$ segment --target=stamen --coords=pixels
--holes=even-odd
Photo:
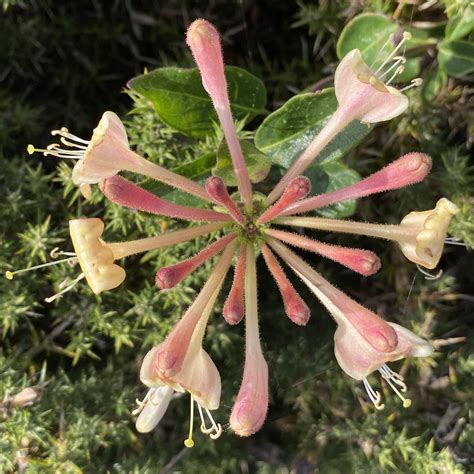
[[[192,395],[190,397],[190,424],[188,438],[184,440],[184,444],[187,448],[191,448],[194,446],[194,442],[192,438],[193,434],[194,411],[194,399]]]
[[[422,85],[423,81],[421,78],[416,78],[411,81],[410,85],[407,86],[399,90],[399,92],[403,92],[410,89],[414,87],[418,87]]]
[[[54,136],[58,135],[67,138],[71,140],[76,141],[82,144],[88,145],[91,141],[85,140],[75,135],[70,133],[68,129],[65,127],[60,128],[62,129],[56,130],[52,130],[50,134]]]
[[[388,56],[374,73],[374,75],[377,75],[384,67],[395,55],[397,52],[407,40],[410,40],[412,36],[410,32],[405,32],[404,31],[402,40],[399,43]]]
[[[61,136],[60,140],[63,144],[72,148],[76,148],[85,150],[89,146],[85,145],[81,145],[67,140],[66,138],[62,137]]]
[[[449,237],[444,240],[444,242],[445,244],[461,246],[463,246],[467,248],[467,244],[462,241],[462,240],[455,237]]]
[[[392,382],[391,378],[385,377],[383,377],[390,386],[397,396],[401,399],[403,403],[403,407],[406,408],[410,407],[412,403],[411,399],[407,398],[404,397],[397,388]]]
[[[402,65],[406,63],[406,58],[402,56],[395,56],[393,59],[393,61],[395,61],[390,68],[386,70],[383,74],[379,76],[380,81],[381,80],[392,70],[400,64],[402,64]]]
[[[147,392],[147,393],[143,399],[143,400],[136,399],[137,408],[132,411],[132,415],[137,415],[143,411],[143,410],[146,405],[146,404],[150,398],[151,394],[157,389],[153,388],[150,388]]]
[[[210,436],[210,438],[214,440],[220,437],[222,433],[222,427],[220,423],[216,424],[209,410],[205,408],[207,415],[211,422],[211,427],[207,428],[204,417],[202,409],[198,402],[196,402],[201,420],[201,424],[200,428],[201,432]]]
[[[397,77],[395,76],[402,74],[406,68],[402,65],[398,67],[390,78],[385,84],[388,85]]]
[[[198,402],[197,406],[201,420],[201,422],[200,429],[203,434],[208,434],[212,432],[213,428],[211,425],[211,428],[207,428],[202,410],[202,409]]]
[[[49,155],[54,156],[65,159],[71,159],[78,160],[84,157],[84,150],[66,150],[60,149],[58,144],[53,144],[49,145],[46,149],[35,148],[33,145],[29,144],[27,148],[27,151],[30,155],[36,152],[41,153],[45,156]]]
[[[64,294],[69,291],[81,280],[86,276],[82,272],[78,277],[71,282],[68,286],[63,289],[61,289],[65,286],[65,282],[63,282],[58,286],[60,287],[61,291],[51,296],[52,297],[45,298],[45,302],[50,303],[55,300],[59,298]]]
[[[209,410],[206,407],[206,412],[212,424],[213,429],[215,432],[210,434],[211,439],[215,440],[216,439],[220,437],[222,433],[222,426],[220,423],[216,423],[211,414]]]
[[[60,250],[60,249],[61,248],[57,247],[52,250],[51,249],[50,256],[51,258],[55,259],[59,256],[63,255],[76,257],[76,253],[74,252],[68,252]]]
[[[42,264],[27,268],[14,271],[6,271],[5,273],[5,277],[10,280],[14,279],[14,275],[24,273],[38,269],[66,262],[70,263],[72,262],[76,263],[77,262],[77,258],[75,255],[74,257],[70,257],[56,261]],[[53,251],[55,250],[54,248]]]
[[[390,34],[386,41],[378,51],[374,60],[370,66],[370,69],[372,69],[376,63],[380,55],[392,40],[393,40],[394,36],[393,34]]]
[[[424,269],[418,264],[416,264],[418,271],[424,275],[425,279],[431,281],[439,279],[442,275],[443,274],[443,270],[441,268],[439,271],[435,276]]]
[[[373,403],[376,409],[381,410],[385,407],[385,405],[380,403],[381,401],[381,396],[379,392],[374,390],[371,386],[366,378],[363,379],[364,386],[370,399]]]
[[[395,383],[400,386],[400,391],[404,393],[407,391],[407,387],[405,383],[404,382],[404,378],[399,374],[393,371],[385,364],[380,368],[379,367],[379,371],[384,379],[390,379]]]

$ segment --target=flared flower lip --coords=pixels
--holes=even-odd
[[[114,263],[114,257],[113,252],[100,237],[104,229],[104,224],[99,218],[84,218],[69,221],[70,235],[77,257],[77,259],[86,279],[87,283],[95,294],[115,288],[121,284],[125,279],[126,273],[124,269]]]
[[[349,106],[351,102],[361,98],[365,104],[366,111],[359,117],[359,120],[365,123],[374,123],[382,121],[386,121],[396,117],[402,113],[407,109],[409,102],[407,97],[395,88],[386,84],[380,80],[365,62],[358,48],[348,52],[341,61],[336,69],[334,82],[336,97],[340,105],[345,103]]]
[[[95,147],[101,144],[106,137],[109,131],[113,126],[114,130],[113,133],[117,142],[123,143],[123,146],[128,147],[128,139],[125,127],[116,113],[107,110],[102,116],[96,128],[94,128],[90,142],[84,152],[84,156],[77,162],[73,168],[72,175],[72,180],[75,185],[86,184],[96,184],[103,178],[113,176],[119,172],[121,168],[113,169],[101,176],[90,172],[87,168],[95,165],[90,162],[96,158],[90,156]]]
[[[395,323],[387,323],[394,329],[397,335],[398,342],[396,347],[393,351],[387,352],[378,351],[365,340],[357,331],[346,324],[338,323],[338,328],[335,334],[334,339],[335,343],[334,350],[337,361],[344,372],[356,380],[362,380],[388,362],[399,360],[408,356],[415,357],[429,357],[434,351],[432,344],[417,336],[411,331]],[[343,355],[339,347],[343,338],[350,338],[351,354],[354,355],[352,360],[347,353]]]

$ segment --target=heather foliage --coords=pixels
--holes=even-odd
[[[230,187],[240,183],[232,168],[232,150],[226,144],[197,70],[178,69],[193,65],[182,39],[190,18],[202,17],[212,20],[222,34],[231,104],[250,179],[264,200],[335,112],[338,105],[349,101],[344,77],[331,87],[337,63],[356,47],[370,66],[387,40],[401,29],[408,31],[402,57],[385,79],[399,90],[422,76],[424,84],[407,90],[409,105],[392,92],[402,115],[378,126],[363,124],[376,122],[368,109],[358,109],[346,126],[306,171],[315,195],[349,188],[411,150],[431,154],[433,171],[421,184],[368,198],[337,201],[310,214],[314,220],[295,224],[306,237],[320,238],[322,233],[310,230],[319,217],[398,224],[409,212],[431,209],[439,198],[446,197],[459,208],[448,229],[455,245],[446,247],[435,277],[420,272],[393,244],[327,232],[325,242],[368,249],[378,254],[383,265],[378,273],[366,278],[309,253],[298,252],[311,266],[364,305],[432,342],[435,354],[394,364],[408,385],[413,407],[405,409],[383,384],[385,411],[375,411],[360,386],[341,372],[333,356],[335,323],[299,278],[291,278],[296,290],[308,304],[313,316],[305,328],[295,327],[285,314],[298,324],[308,320],[292,314],[290,299],[283,306],[275,283],[260,257],[257,268],[259,320],[263,352],[268,365],[270,404],[265,426],[252,438],[235,438],[227,424],[241,380],[244,349],[244,325],[230,327],[222,317],[224,298],[217,299],[203,343],[222,375],[221,406],[215,415],[224,427],[223,435],[215,442],[196,432],[193,451],[182,446],[189,416],[189,398],[178,395],[152,435],[137,434],[131,410],[144,393],[138,374],[145,353],[162,343],[204,285],[217,259],[206,261],[171,290],[161,291],[154,284],[154,272],[192,257],[218,237],[216,232],[173,246],[126,258],[127,279],[118,289],[95,295],[84,283],[50,305],[44,302],[66,277],[77,278],[77,268],[67,265],[50,267],[3,281],[0,291],[0,472],[156,472],[162,469],[187,472],[286,472],[293,468],[298,472],[464,472],[472,464],[474,436],[469,411],[474,364],[471,355],[472,259],[468,251],[474,244],[472,187],[474,174],[469,152],[472,141],[472,48],[473,12],[468,2],[448,1],[423,8],[388,2],[306,2],[271,4],[272,18],[265,14],[265,5],[247,7],[223,1],[203,12],[198,1],[161,8],[144,1],[123,5],[94,4],[87,12],[79,2],[60,6],[46,0],[30,2],[3,0],[2,54],[6,63],[0,95],[0,217],[1,273],[48,262],[52,248],[72,250],[67,221],[87,216],[105,221],[104,242],[127,241],[189,228],[183,221],[130,210],[109,201],[95,185],[87,202],[71,180],[72,167],[51,157],[26,156],[27,143],[47,144],[46,130],[64,125],[87,136],[106,108],[121,113],[131,148],[154,163],[203,185],[211,173]],[[125,177],[177,205],[205,208],[203,201],[168,186],[127,172]],[[335,298],[340,305],[326,306],[347,335],[354,331],[349,315],[356,303]],[[269,247],[281,257],[280,235],[274,229],[261,253],[277,281],[284,285]],[[356,368],[346,363],[347,341],[336,333],[337,361],[350,376]],[[312,274],[294,255],[289,265],[305,281]],[[230,293],[231,277],[223,282],[223,295]],[[408,259],[414,250],[400,243]],[[112,202],[119,197],[100,187]],[[119,89],[133,76],[125,95]],[[350,344],[368,344],[359,335]],[[144,67],[157,70],[141,75]]]

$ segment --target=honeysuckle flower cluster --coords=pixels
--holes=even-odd
[[[296,291],[281,265],[281,261],[305,283],[335,319],[337,326],[334,338],[336,359],[344,372],[354,379],[363,381],[368,397],[378,409],[384,408],[380,393],[369,384],[367,376],[377,371],[407,407],[411,404],[403,377],[390,369],[386,363],[407,357],[426,357],[432,353],[433,347],[404,327],[386,321],[333,286],[288,246],[304,249],[342,265],[364,276],[374,275],[380,268],[380,259],[369,250],[327,244],[290,231],[288,227],[307,228],[364,235],[396,241],[407,259],[431,270],[440,260],[450,220],[458,211],[457,207],[445,198],[440,199],[433,210],[409,213],[397,226],[298,215],[332,204],[400,188],[422,181],[430,171],[431,159],[424,153],[409,153],[397,159],[381,170],[350,186],[311,197],[311,184],[303,173],[330,141],[353,120],[369,123],[385,121],[400,115],[408,106],[407,95],[389,85],[403,67],[404,58],[396,55],[408,34],[377,69],[367,66],[358,50],[353,50],[342,59],[335,73],[335,90],[339,107],[324,127],[264,200],[253,190],[231,112],[219,34],[206,20],[196,20],[187,31],[186,41],[200,70],[203,86],[211,98],[227,143],[238,184],[238,192],[231,194],[220,177],[211,176],[203,186],[146,160],[130,149],[123,124],[114,112],[105,112],[90,141],[81,139],[64,128],[52,132],[64,146],[53,144],[41,151],[29,145],[28,151],[76,160],[72,178],[86,197],[90,196],[90,185],[97,184],[107,199],[121,206],[157,215],[204,223],[197,226],[129,242],[108,243],[101,238],[105,224],[98,218],[83,218],[70,221],[70,233],[75,252],[54,251],[51,257],[66,256],[60,261],[79,265],[80,273],[74,281],[64,281],[59,292],[48,301],[62,295],[83,278],[95,294],[114,289],[126,279],[126,272],[115,262],[131,255],[180,243],[211,233],[219,233],[218,239],[195,255],[179,263],[159,269],[154,280],[159,289],[173,288],[207,260],[219,254],[219,259],[197,297],[163,342],[145,355],[139,377],[149,391],[135,410],[137,431],[150,432],[161,421],[175,392],[189,393],[191,413],[190,429],[184,445],[193,447],[194,408],[199,412],[201,431],[214,439],[222,434],[222,425],[210,414],[220,408],[221,380],[219,372],[203,345],[206,326],[225,279],[234,262],[233,281],[223,307],[223,317],[232,326],[245,319],[245,359],[242,382],[230,414],[229,427],[239,436],[250,436],[262,427],[268,411],[268,368],[260,341],[257,296],[256,260],[260,254],[279,288],[286,315],[296,325],[305,326],[310,318],[310,307]],[[120,176],[123,170],[150,177],[205,200],[209,205],[207,209],[197,209],[170,203]],[[23,270],[6,273],[9,279]]]

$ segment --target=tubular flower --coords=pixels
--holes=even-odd
[[[238,184],[239,193],[230,193],[222,179],[211,176],[203,186],[154,164],[130,150],[123,125],[115,114],[106,111],[90,142],[80,139],[63,129],[53,132],[70,151],[53,144],[44,150],[28,149],[77,160],[73,175],[75,182],[87,185],[96,183],[107,198],[118,205],[144,212],[210,223],[127,242],[105,242],[102,238],[104,225],[100,219],[76,219],[69,224],[75,252],[53,251],[53,257],[64,255],[62,262],[79,263],[82,271],[77,281],[84,278],[96,294],[115,288],[125,280],[125,271],[115,262],[131,255],[169,246],[211,234],[216,240],[190,258],[158,270],[154,279],[158,289],[169,289],[179,284],[196,268],[212,258],[219,258],[208,279],[194,301],[164,340],[145,355],[139,376],[149,390],[135,411],[137,431],[149,432],[160,422],[175,392],[191,394],[191,422],[185,446],[193,447],[193,422],[195,405],[201,417],[201,430],[212,438],[220,436],[222,429],[209,412],[219,408],[222,382],[219,372],[203,346],[203,338],[218,295],[233,261],[235,268],[231,289],[223,307],[224,320],[233,325],[245,318],[245,362],[242,382],[229,419],[230,428],[239,436],[250,436],[262,427],[268,411],[268,367],[262,351],[259,330],[256,260],[261,253],[280,292],[285,312],[294,323],[303,326],[309,322],[310,310],[285,274],[272,250],[307,284],[335,319],[338,326],[335,337],[335,355],[343,370],[353,378],[364,381],[370,398],[381,408],[380,397],[368,384],[367,376],[376,369],[401,398],[405,388],[402,378],[387,367],[385,363],[409,356],[428,356],[432,346],[399,325],[387,322],[334,287],[284,244],[290,244],[336,262],[364,276],[374,274],[380,267],[380,260],[373,252],[325,243],[274,227],[283,225],[362,234],[397,241],[408,259],[430,268],[439,262],[450,219],[457,211],[456,206],[443,198],[432,211],[410,213],[397,227],[294,215],[344,201],[419,183],[430,171],[431,159],[423,153],[409,153],[370,176],[348,187],[310,197],[310,182],[302,173],[329,141],[351,121],[356,119],[371,123],[394,117],[406,108],[407,98],[399,91],[395,91],[384,78],[391,72],[396,74],[403,61],[394,57],[399,44],[389,59],[395,62],[384,73],[385,63],[374,71],[362,62],[359,51],[349,53],[338,67],[335,80],[339,108],[313,142],[264,200],[252,190],[231,112],[218,31],[205,20],[198,20],[189,27],[186,39],[201,73],[203,84],[213,103],[227,142]],[[130,171],[157,179],[207,201],[209,209],[198,209],[172,204],[117,175],[122,171]],[[6,272],[10,279],[27,269]],[[65,282],[65,287],[53,299],[74,285]]]
[[[130,171],[150,177],[187,192],[203,199],[209,200],[206,192],[201,186],[191,180],[163,168],[145,159],[134,152],[129,148],[128,139],[124,125],[115,113],[107,111],[103,115],[90,140],[85,140],[72,134],[65,127],[51,132],[52,136],[59,136],[61,144],[53,143],[45,149],[38,149],[29,144],[27,150],[29,154],[40,152],[45,156],[51,155],[64,159],[69,159],[77,161],[73,169],[72,176],[73,182],[80,186],[86,198],[90,197],[90,189],[89,185],[99,183],[106,178],[110,178],[122,171]],[[62,144],[68,148],[61,148]]]
[[[402,40],[374,72],[364,61],[359,50],[355,49],[348,53],[341,61],[336,69],[334,81],[335,92],[338,103],[338,108],[320,132],[313,140],[304,152],[295,161],[290,168],[267,198],[267,204],[274,202],[283,192],[290,181],[297,176],[302,174],[327,145],[352,121],[356,120],[370,124],[389,120],[396,117],[405,111],[408,106],[408,99],[402,92],[413,86],[421,85],[421,79],[414,80],[411,85],[400,91],[389,85],[403,70],[404,56],[395,56],[406,40],[411,39],[411,33],[405,32]],[[387,43],[382,47],[382,51],[393,38],[392,36]]]
[[[363,235],[390,240],[397,242],[406,258],[413,262],[429,269],[435,268],[439,262],[443,250],[449,224],[453,216],[459,212],[458,207],[446,198],[442,198],[438,202],[435,209],[421,212],[413,212],[404,217],[399,225],[384,225],[324,218],[300,217],[284,217],[277,219],[277,223],[281,224],[305,227],[314,229]]]

